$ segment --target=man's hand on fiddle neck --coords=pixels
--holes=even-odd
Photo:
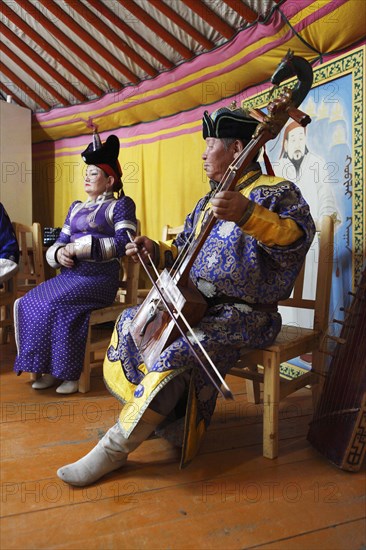
[[[219,191],[211,201],[213,214],[216,218],[237,223],[242,219],[249,205],[250,201],[238,191]]]

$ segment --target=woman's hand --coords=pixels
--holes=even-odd
[[[57,252],[57,258],[58,263],[64,267],[68,268],[72,268],[74,266],[74,262],[73,257],[75,256],[74,247],[74,246],[71,242],[64,247],[60,248]]]
[[[133,261],[137,263],[139,260],[137,253],[141,254],[146,261],[149,261],[149,255],[153,261],[154,259],[154,241],[145,236],[139,236],[135,237],[134,241],[126,244],[126,255],[132,257]]]

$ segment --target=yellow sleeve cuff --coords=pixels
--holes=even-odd
[[[241,227],[242,230],[267,246],[288,246],[296,241],[304,235],[303,231],[294,220],[287,218],[281,218],[278,214],[267,209],[253,202],[254,205],[248,218]]]

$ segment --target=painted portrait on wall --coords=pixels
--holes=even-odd
[[[335,223],[335,235],[329,333],[333,335],[339,333],[339,325],[332,323],[334,317],[341,321],[344,317],[343,309],[349,305],[351,292],[360,274],[364,257],[365,226],[364,211],[365,206],[363,165],[364,151],[364,96],[362,67],[365,49],[361,48],[314,69],[314,85],[299,108],[311,117],[311,122],[305,129],[290,119],[277,137],[266,144],[266,150],[275,174],[297,184],[308,203],[314,220],[320,220],[323,215],[331,215]],[[305,290],[310,299],[315,295],[315,277],[318,254],[318,243],[316,237],[309,252],[305,275]],[[284,323],[311,327],[313,322],[312,313],[307,310],[297,311],[281,308]],[[261,108],[266,104],[268,93],[259,95],[245,102],[245,107]],[[295,359],[293,364],[302,369],[311,369],[311,355]]]

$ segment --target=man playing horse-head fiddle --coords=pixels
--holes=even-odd
[[[173,242],[155,242],[145,236],[139,236],[126,246],[126,254],[138,261],[138,255],[155,264],[158,269],[170,267],[191,237],[199,234],[208,216],[214,219],[213,226],[198,252],[189,273],[190,280],[207,302],[206,312],[193,328],[193,334],[209,355],[222,378],[238,360],[239,344],[250,347],[262,347],[272,344],[281,328],[281,317],[277,310],[277,302],[288,297],[315,234],[314,222],[299,189],[291,182],[263,174],[255,159],[244,168],[233,190],[220,190],[220,183],[228,167],[234,163],[250,140],[258,124],[240,109],[221,108],[212,114],[205,113],[203,119],[203,135],[206,145],[203,155],[204,168],[210,181],[210,190],[186,218],[183,230]],[[179,336],[152,361],[143,358],[143,347],[146,327],[140,331],[141,342],[131,336],[133,321],[140,306],[124,310],[116,322],[114,333],[104,361],[104,376],[107,387],[124,405],[118,421],[85,457],[58,470],[58,476],[66,482],[78,486],[88,485],[106,474],[123,466],[129,454],[154,432],[182,446],[181,467],[187,465],[196,453],[214,411],[218,390],[198,363],[190,347],[196,345],[191,333],[188,337]]]

